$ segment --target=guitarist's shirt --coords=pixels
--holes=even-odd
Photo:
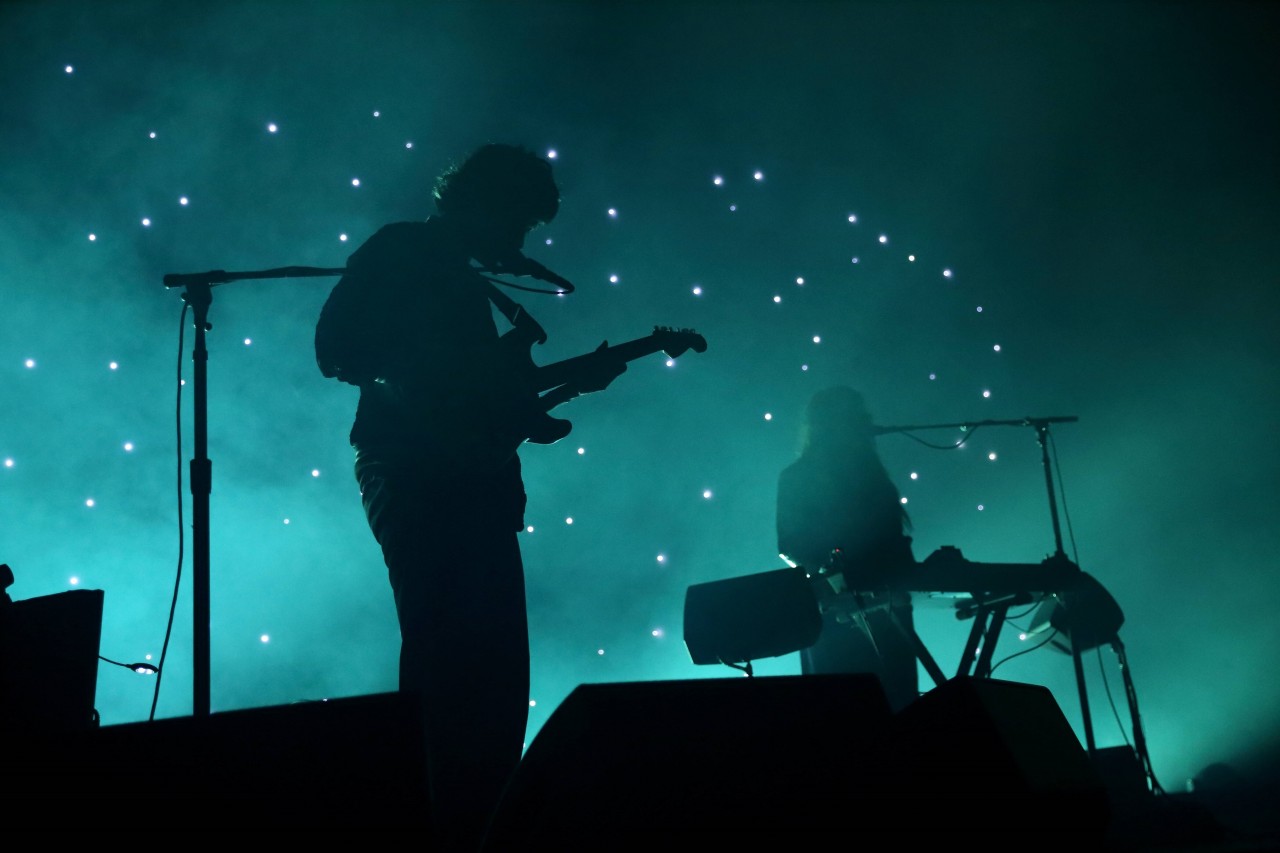
[[[323,306],[315,333],[316,358],[322,375],[358,386],[361,391],[349,439],[357,454],[357,476],[367,466],[379,466],[379,473],[436,493],[444,506],[460,511],[492,513],[506,529],[522,528],[525,498],[516,443],[502,440],[502,413],[516,391],[511,364],[496,327],[486,285],[463,252],[451,244],[438,218],[385,225],[349,257],[345,272]]]

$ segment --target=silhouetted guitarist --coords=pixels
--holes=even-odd
[[[516,145],[488,144],[440,177],[435,188],[436,214],[424,221],[387,224],[354,252],[322,310],[314,339],[321,373],[360,387],[359,401],[350,437],[364,510],[387,564],[401,631],[400,688],[422,699],[432,819],[439,849],[478,849],[487,821],[522,754],[529,705],[529,646],[523,569],[518,541],[526,500],[517,450],[524,439],[552,442],[568,431],[568,424],[547,416],[545,409],[577,394],[601,390],[626,369],[625,354],[606,350],[582,365],[544,401],[528,383],[535,372],[527,348],[545,337],[538,324],[509,299],[497,304],[513,325],[506,337],[499,335],[490,305],[494,290],[478,270],[528,273],[521,250],[527,233],[556,216],[560,196],[548,161]]]

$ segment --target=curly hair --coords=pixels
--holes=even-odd
[[[492,211],[497,208],[512,208],[525,216],[531,227],[551,222],[559,210],[560,196],[549,161],[521,146],[498,143],[490,143],[477,148],[460,164],[453,165],[438,177],[433,192],[437,209],[442,214]]]

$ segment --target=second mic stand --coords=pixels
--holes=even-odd
[[[185,287],[182,298],[192,310],[196,333],[193,352],[194,454],[190,462],[190,488],[192,496],[193,644],[193,716],[203,718],[209,715],[211,708],[210,685],[210,540],[209,519],[212,467],[207,448],[207,372],[208,354],[206,332],[211,329],[207,316],[212,302],[211,286],[236,280],[341,275],[346,270],[294,266],[254,272],[230,272],[219,270],[201,273],[164,275],[165,288]]]

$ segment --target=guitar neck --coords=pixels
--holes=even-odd
[[[662,346],[657,335],[651,335],[646,337],[594,351],[558,362],[538,367],[535,374],[535,382],[538,392],[546,391],[570,382],[591,364],[604,358],[630,361],[661,350]]]

